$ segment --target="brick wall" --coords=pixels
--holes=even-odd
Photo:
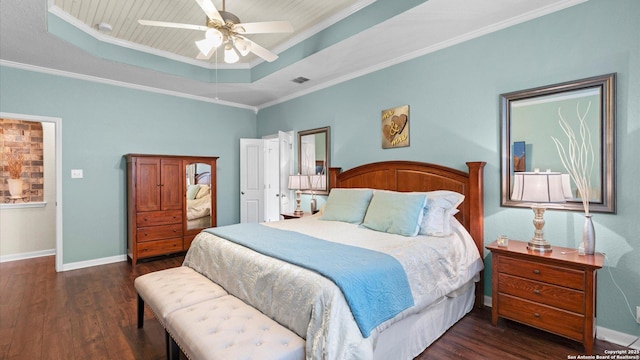
[[[7,202],[10,196],[8,183],[9,175],[8,167],[9,159],[17,154],[23,154],[22,168],[23,192],[24,199],[15,202],[32,202],[43,201],[44,197],[44,168],[43,145],[43,131],[41,122],[35,122],[2,118],[0,121],[0,149],[2,156],[1,164],[2,172],[2,180],[0,184],[0,194],[2,197],[0,201]]]

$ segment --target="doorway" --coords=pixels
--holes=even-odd
[[[62,134],[61,129],[62,118],[57,118],[33,115],[12,113],[0,112],[0,118],[6,119],[21,120],[42,123],[43,129],[46,128],[53,133],[53,145],[47,148],[53,148],[52,154],[44,153],[45,161],[54,163],[50,167],[54,173],[53,177],[55,184],[47,188],[56,193],[51,197],[47,198],[53,199],[52,203],[42,202],[3,204],[2,211],[23,211],[19,209],[36,210],[27,208],[43,208],[46,206],[54,206],[55,210],[50,213],[54,214],[44,216],[54,216],[53,222],[55,229],[55,266],[57,272],[63,271],[63,264],[62,223],[62,176],[61,165],[62,161],[61,146],[62,143],[61,138]],[[37,255],[27,256],[28,257],[33,257]],[[21,254],[17,254],[18,259]]]

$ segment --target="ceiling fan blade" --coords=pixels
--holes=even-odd
[[[225,22],[220,14],[214,5],[211,0],[195,0],[197,3],[208,17],[212,20],[218,21],[222,24],[226,23]]]
[[[275,61],[278,57],[279,56],[271,52],[263,47],[259,45],[254,42],[251,42],[251,44],[249,48],[249,51],[269,62],[271,62]]]
[[[204,54],[201,52],[200,51],[196,57],[196,59],[201,60],[209,60],[215,52],[217,48],[213,47],[208,54]]]
[[[287,21],[271,21],[269,22],[264,22],[244,23],[236,24],[234,29],[237,33],[246,34],[271,33],[288,33],[293,32],[293,28],[291,24]]]
[[[138,20],[138,23],[142,25],[151,26],[163,27],[170,28],[186,29],[195,30],[205,31],[209,28],[206,26],[187,24],[167,22],[160,21],[144,20]]]

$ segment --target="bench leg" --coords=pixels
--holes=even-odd
[[[138,293],[137,300],[137,325],[138,329],[143,327],[144,317],[144,301]]]
[[[172,340],[167,330],[165,330],[165,346],[166,358],[167,360],[171,360],[170,344]]]
[[[179,360],[180,358],[180,350],[177,344],[174,339],[170,336],[169,335],[167,331],[167,336],[169,340],[170,348],[170,360]]]

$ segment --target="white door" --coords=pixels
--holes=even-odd
[[[293,149],[293,131],[285,132],[279,131],[278,135],[279,139],[279,149],[280,157],[279,161],[280,169],[280,213],[285,212],[289,213],[294,210],[293,193],[292,191],[288,189],[288,181],[289,175],[294,174]]]
[[[265,146],[265,163],[264,170],[265,174],[264,195],[264,203],[265,207],[264,214],[264,219],[266,222],[279,220],[280,216],[280,179],[279,162],[280,156],[279,139],[274,138],[264,140]]]
[[[253,223],[262,222],[264,218],[264,190],[264,183],[263,155],[264,143],[262,139],[240,139],[240,203],[240,219],[242,223],[248,222]]]

